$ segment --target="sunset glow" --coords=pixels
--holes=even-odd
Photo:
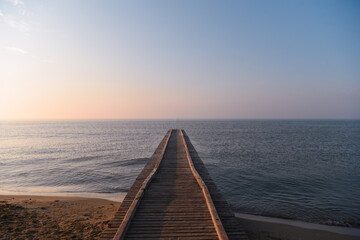
[[[226,1],[176,1],[46,1],[0,0],[0,119],[47,119],[152,118],[360,118],[360,14],[360,5],[358,1]]]

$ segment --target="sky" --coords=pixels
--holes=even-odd
[[[82,0],[73,1],[19,0],[0,0],[0,119],[195,119],[199,118],[214,119],[260,118],[289,119],[360,119],[360,1],[341,0],[293,1],[252,1],[152,0],[104,1]]]

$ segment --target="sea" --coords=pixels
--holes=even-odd
[[[235,212],[256,215],[298,220],[307,222],[350,227],[360,227],[360,120],[81,120],[69,121],[0,121],[0,194],[22,194],[96,197],[121,201],[169,128],[177,128],[185,130],[208,170],[211,176]]]

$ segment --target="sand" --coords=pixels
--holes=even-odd
[[[101,233],[107,226],[108,221],[113,217],[121,203],[95,198],[65,197],[45,196],[36,196],[0,195],[0,239],[99,239]],[[327,226],[316,224],[312,224],[296,221],[241,214],[237,214],[238,221],[242,228],[247,231],[251,240],[341,240],[351,240],[360,239],[360,229]]]
[[[64,197],[24,196],[6,196],[0,195],[0,239],[98,239],[101,233],[107,226],[108,221],[112,218],[119,207],[120,203],[101,199],[73,197]]]

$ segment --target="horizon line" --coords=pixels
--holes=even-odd
[[[9,119],[4,118],[4,119],[0,118],[0,121],[56,121],[177,121],[200,120],[225,120],[223,121],[230,120],[228,121],[235,120],[360,120],[360,118],[7,118]]]

